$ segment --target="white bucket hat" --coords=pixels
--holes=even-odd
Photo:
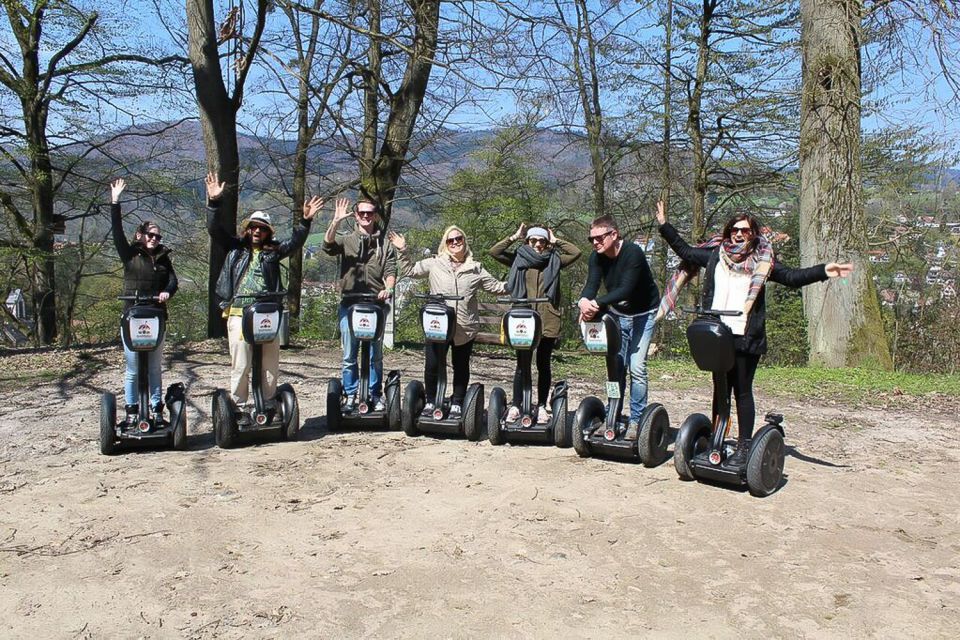
[[[254,211],[248,218],[244,220],[241,226],[242,233],[245,233],[250,225],[254,223],[269,228],[272,235],[275,235],[275,230],[272,224],[271,219],[268,213],[261,211]]]

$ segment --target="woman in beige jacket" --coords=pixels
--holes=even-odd
[[[473,258],[464,232],[458,226],[450,226],[444,232],[435,257],[431,257],[412,263],[404,236],[393,232],[388,233],[389,240],[398,251],[398,270],[401,275],[417,278],[428,278],[430,293],[454,296],[463,296],[461,300],[446,302],[456,309],[457,326],[451,351],[453,370],[453,390],[449,417],[459,417],[462,413],[462,406],[469,380],[469,362],[480,323],[477,293],[481,290],[500,295],[506,291],[506,284],[498,280]],[[424,384],[427,399],[433,398],[436,393],[438,367],[447,365],[439,361],[438,354],[433,343],[426,343],[425,350]],[[433,403],[428,401],[423,410],[424,415],[430,415],[434,409]]]

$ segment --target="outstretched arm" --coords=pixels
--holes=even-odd
[[[111,228],[114,244],[121,261],[126,262],[132,258],[135,253],[130,244],[123,231],[121,208],[119,202],[119,198],[126,186],[124,179],[117,179],[110,184],[111,194]]]
[[[220,206],[222,194],[225,188],[225,183],[219,181],[217,173],[211,172],[205,177],[205,185],[207,197],[207,229],[209,234],[214,241],[224,246],[229,250],[240,244],[240,239],[222,225],[217,216]]]

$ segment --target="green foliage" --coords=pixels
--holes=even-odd
[[[336,338],[337,324],[337,310],[339,303],[339,295],[335,292],[323,292],[314,296],[304,296],[301,301],[301,310],[298,337],[309,340],[330,340]]]

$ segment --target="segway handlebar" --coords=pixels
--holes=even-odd
[[[378,294],[372,293],[343,293],[341,297],[344,301],[349,299],[356,300],[379,301]]]
[[[739,316],[743,315],[743,311],[733,310],[705,309],[697,307],[692,308],[688,307],[681,307],[681,310],[686,313],[701,315],[728,316]]]
[[[418,293],[413,296],[421,299],[435,300],[454,301],[460,301],[464,299],[464,296],[458,296],[442,294],[428,294]]]
[[[241,294],[242,297],[246,297],[253,298],[257,300],[268,299],[285,296],[287,293],[286,289],[281,291],[269,292],[261,292],[246,294]]]
[[[526,304],[541,303],[550,301],[550,299],[546,297],[534,298],[524,298],[502,297],[497,297],[497,303]]]
[[[123,295],[117,296],[117,299],[121,301],[131,301],[137,303],[161,303],[158,295],[143,295],[138,293],[133,295]]]

